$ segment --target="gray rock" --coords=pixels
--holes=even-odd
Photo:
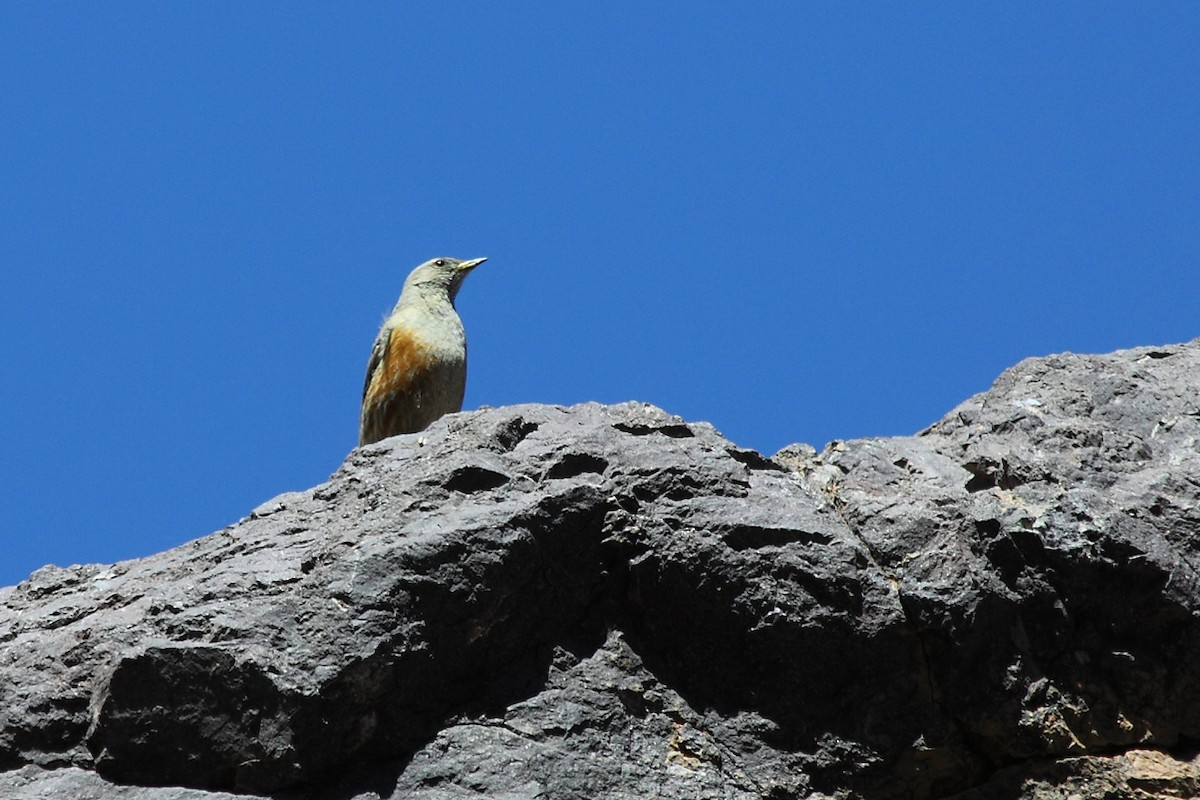
[[[736,447],[705,423],[686,423],[648,405],[517,406],[451,415],[425,431],[357,449],[325,485],[270,500],[233,527],[159,555],[116,564],[44,569],[0,593],[0,796],[195,800],[231,796],[306,798],[798,798],[1177,797],[1200,779],[1189,752],[1200,740],[1200,537],[1200,346],[1190,345],[1028,360],[916,437],[835,442],[821,452],[796,444],[770,458]]]

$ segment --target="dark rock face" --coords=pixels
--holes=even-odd
[[[819,454],[799,444],[768,458],[736,447],[703,422],[687,424],[647,405],[520,406],[451,415],[424,432],[356,449],[326,485],[271,500],[237,525],[158,556],[112,565],[43,570],[0,593],[0,797],[195,800],[248,795],[282,798],[774,798],[1185,797],[1200,789],[1200,585],[1200,340],[1187,345],[1025,361],[917,437],[836,442]]]

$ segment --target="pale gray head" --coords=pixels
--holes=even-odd
[[[463,260],[446,257],[439,257],[428,261],[415,268],[406,279],[402,294],[402,300],[405,294],[415,293],[421,295],[444,292],[452,304],[463,281],[469,272],[488,259],[482,258]]]

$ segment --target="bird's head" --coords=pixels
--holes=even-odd
[[[428,261],[415,268],[405,281],[403,294],[409,292],[410,288],[422,294],[431,291],[444,291],[452,302],[468,272],[488,259],[482,258],[463,260],[446,257],[439,257]]]

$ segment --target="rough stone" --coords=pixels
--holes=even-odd
[[[790,446],[770,458],[735,446],[706,423],[689,423],[646,405],[517,406],[451,415],[424,431],[356,449],[326,484],[270,500],[231,527],[162,554],[119,564],[43,568],[18,586],[0,589],[0,797],[204,800],[242,796],[288,799],[615,798],[1150,798],[1200,795],[1200,436],[1200,345],[1184,345],[1026,360],[917,436]]]

